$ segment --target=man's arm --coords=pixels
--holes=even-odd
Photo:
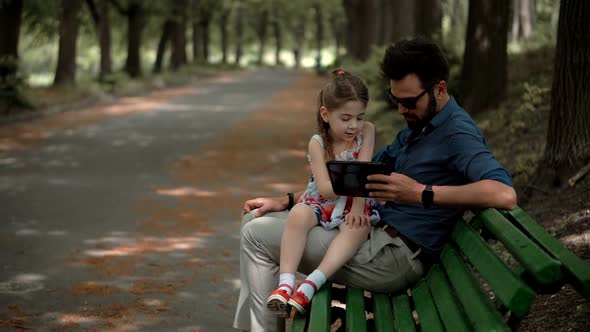
[[[517,197],[513,188],[498,181],[492,180],[481,180],[476,182],[459,186],[433,186],[434,198],[434,204],[439,206],[460,207],[478,207],[485,208],[490,207],[508,210],[513,210],[516,206]],[[389,175],[381,175],[377,174],[368,176],[368,180],[382,183],[370,183],[366,185],[367,189],[376,190],[370,193],[371,197],[376,197],[383,201],[390,201],[399,203],[416,204],[422,204],[422,193],[426,185],[418,182],[405,175],[397,173],[392,173]]]
[[[288,208],[289,198],[286,194],[281,196],[275,197],[257,198],[248,200],[244,203],[243,207],[242,216],[254,210],[257,210],[254,212],[256,217],[260,217],[267,213],[272,212],[283,211]],[[294,193],[295,202],[302,194],[303,196],[304,191],[301,191]]]

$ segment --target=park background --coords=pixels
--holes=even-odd
[[[590,40],[590,5],[585,1],[517,0],[417,0],[299,0],[188,0],[160,1],[112,0],[0,0],[0,157],[4,177],[14,176],[16,156],[60,133],[145,110],[107,111],[122,102],[139,103],[159,102],[190,93],[182,88],[199,86],[202,90],[214,82],[235,80],[259,73],[302,80],[273,95],[271,101],[290,116],[309,117],[303,110],[289,111],[299,100],[291,95],[308,99],[307,113],[312,112],[316,92],[332,69],[342,68],[363,77],[370,86],[369,116],[378,129],[378,145],[385,146],[404,125],[404,119],[389,109],[383,94],[388,82],[379,75],[379,63],[386,46],[404,37],[427,36],[441,45],[451,61],[450,92],[477,122],[496,157],[511,171],[521,206],[580,257],[590,260],[590,175]],[[583,331],[590,321],[589,306],[569,286],[553,297],[540,297],[521,329],[527,331],[548,330]],[[64,320],[43,318],[42,309],[28,311],[26,303],[35,297],[0,304],[0,326],[16,329],[48,325],[85,329],[108,321],[116,327],[124,319],[98,311]],[[312,131],[313,121],[301,121],[299,131],[286,132],[270,110],[262,107],[255,124],[276,122],[258,130],[267,131],[267,140],[296,137],[303,142]],[[228,204],[200,205],[206,208],[239,211],[242,198],[283,193],[284,185],[265,192],[262,187],[245,189]],[[206,176],[190,174],[220,165],[195,165],[194,156],[178,160],[175,167],[185,167],[178,181],[201,183]],[[97,296],[125,290],[98,287],[95,282],[72,290],[80,294]],[[15,271],[5,267],[0,288],[17,297]],[[254,130],[240,132],[219,131],[224,140],[242,140]],[[208,195],[161,190],[165,194],[202,199]],[[217,326],[193,321],[196,330],[217,330]],[[150,314],[169,313],[171,308],[157,304]],[[226,303],[225,320],[230,321],[233,303]],[[11,220],[11,207],[3,207],[3,219]],[[261,144],[251,147],[252,156],[268,146]],[[269,167],[262,169],[277,176],[289,177]],[[234,156],[239,147],[227,143]],[[225,145],[213,145],[211,155]],[[18,259],[7,254],[3,263]],[[189,216],[182,227],[192,228]],[[34,198],[17,204],[35,204]],[[3,186],[6,199],[11,187]],[[304,165],[304,156],[295,153]],[[141,309],[150,306],[141,301]],[[190,268],[207,268],[198,264]],[[173,292],[165,287],[159,291]]]

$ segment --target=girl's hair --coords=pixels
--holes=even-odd
[[[356,101],[361,102],[364,108],[366,108],[369,98],[368,88],[365,82],[358,77],[341,69],[336,69],[331,74],[330,80],[320,92],[318,97],[317,118],[318,130],[324,142],[325,156],[329,160],[335,159],[333,148],[333,142],[332,138],[329,134],[329,123],[323,121],[320,111],[321,106],[326,107],[329,112],[340,107],[350,101]]]

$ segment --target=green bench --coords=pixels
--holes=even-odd
[[[314,296],[310,312],[307,316],[295,315],[291,327],[291,332],[308,331],[330,331],[332,322],[336,316],[341,319],[340,331],[362,332],[370,331],[508,331],[518,328],[519,323],[527,314],[537,294],[556,293],[565,283],[569,283],[588,300],[590,300],[590,265],[562,245],[521,209],[517,208],[513,211],[502,211],[494,209],[477,210],[469,223],[462,219],[457,222],[449,242],[442,251],[440,261],[432,267],[420,281],[410,289],[399,294],[371,293],[359,289],[333,286],[327,284]],[[517,266],[510,267],[485,240],[490,237],[499,241],[512,256]],[[340,305],[333,306],[333,301],[340,301]]]

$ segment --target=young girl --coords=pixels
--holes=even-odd
[[[375,130],[372,124],[364,121],[368,99],[368,89],[365,83],[359,78],[342,70],[332,72],[331,81],[319,92],[317,117],[319,134],[312,137],[308,146],[308,157],[310,162],[312,173],[307,189],[298,202],[290,211],[285,229],[281,239],[279,287],[272,292],[267,300],[267,307],[279,315],[285,317],[289,315],[289,304],[301,313],[307,312],[313,295],[332,275],[350,259],[367,239],[370,229],[370,223],[379,222],[379,215],[375,209],[377,202],[373,199],[345,197],[336,196],[333,192],[326,165],[327,160],[354,160],[369,161],[373,154]],[[320,265],[303,282],[293,294],[295,275],[305,248],[308,231],[319,223],[326,229],[339,228],[340,232],[331,243]]]

